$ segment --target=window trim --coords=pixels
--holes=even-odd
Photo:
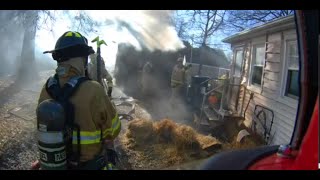
[[[288,46],[288,42],[292,41],[296,41],[298,44],[296,34],[292,33],[287,33],[289,34],[284,34],[283,45],[282,60],[282,66],[281,71],[282,69],[281,76],[281,86],[279,96],[276,100],[287,105],[291,107],[296,107],[299,101],[299,97],[297,98],[290,97],[285,95],[286,91],[287,80],[288,72],[288,65],[287,56]]]
[[[262,65],[262,72],[261,83],[260,87],[259,85],[252,84],[252,79],[253,63],[254,57],[255,59],[254,55],[256,51],[255,50],[256,47],[264,47],[264,51],[265,51],[266,43],[264,42],[254,42],[256,43],[252,43],[251,48],[251,55],[250,60],[251,58],[250,65],[248,81],[248,89],[260,94],[262,93],[263,79],[265,77],[263,77],[265,66],[265,55],[264,57]]]
[[[284,62],[283,69],[283,76],[282,81],[283,81],[281,90],[282,92],[281,91],[281,96],[288,97],[288,98],[298,100],[296,99],[285,95],[286,93],[287,86],[288,82],[287,83],[288,77],[289,63],[287,57],[288,59],[288,46],[290,42],[292,42],[296,41],[296,45],[297,43],[297,39],[291,38],[289,38],[284,40],[285,45],[284,48],[284,59],[283,64]]]
[[[233,51],[234,56],[233,61],[233,66],[232,77],[234,77],[241,78],[243,71],[242,73],[243,68],[242,68],[244,60],[244,48],[245,50],[244,46],[237,46],[239,47],[235,47]],[[240,76],[236,76],[235,74],[236,64],[237,53],[238,51],[242,51],[242,61],[240,67]]]
[[[284,91],[284,96],[287,97],[298,100],[299,98],[299,97],[289,93],[290,92],[287,92],[289,87],[288,86],[288,82],[289,84],[288,80],[289,70],[298,71],[300,70],[298,69],[299,70],[295,69],[291,69],[287,68],[285,73],[286,73],[287,76],[286,77],[284,88],[285,88]]]

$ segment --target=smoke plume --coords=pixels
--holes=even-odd
[[[172,26],[171,21],[172,11],[165,10],[161,11],[136,11],[124,13],[120,13],[114,17],[106,20],[110,24],[115,24],[120,33],[129,33],[132,38],[124,39],[120,39],[120,42],[127,42],[135,46],[138,50],[142,48],[146,48],[151,51],[155,50],[168,51],[174,51],[184,47],[183,43],[178,37],[173,25]]]

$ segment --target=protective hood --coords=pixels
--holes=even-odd
[[[71,69],[71,67],[77,71],[76,73],[79,75],[84,76],[85,74],[85,58],[81,57],[74,57],[76,58],[72,58],[67,61],[62,62],[58,63],[58,68],[57,66],[56,73],[61,77],[63,77],[68,75]]]

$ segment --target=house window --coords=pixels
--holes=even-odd
[[[236,53],[235,65],[234,68],[235,68],[234,72],[234,76],[240,77],[241,75],[241,68],[243,57],[243,50],[237,50]]]
[[[253,57],[252,66],[251,79],[251,83],[252,85],[261,86],[262,80],[262,76],[264,64],[265,52],[265,47],[262,43],[262,45],[257,45],[253,46]]]
[[[285,55],[286,61],[286,67],[285,65],[286,76],[285,83],[286,81],[285,90],[285,96],[290,97],[296,99],[298,99],[299,93],[299,86],[298,84],[299,80],[298,76],[299,68],[299,58],[297,48],[297,41],[295,40],[291,40],[286,42],[286,57]]]

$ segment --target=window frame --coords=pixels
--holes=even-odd
[[[234,48],[233,52],[234,54],[233,65],[234,63],[233,67],[233,71],[232,76],[234,77],[241,78],[243,72],[242,71],[243,68],[242,68],[244,60],[244,48],[243,46],[239,46],[239,47]],[[242,51],[242,60],[240,66],[240,75],[238,76],[235,75],[236,67],[237,57],[237,53],[238,51]]]
[[[281,83],[280,94],[279,98],[277,100],[291,107],[296,107],[299,101],[299,97],[295,98],[296,97],[291,97],[286,95],[288,75],[288,67],[289,63],[287,58],[288,54],[288,42],[296,41],[297,46],[298,44],[297,37],[295,33],[293,32],[287,32],[289,33],[284,33],[283,39],[283,43],[282,62]],[[299,69],[297,70],[300,70],[300,66]]]
[[[265,66],[265,57],[266,49],[265,51],[266,43],[264,42],[255,42],[257,43],[252,43],[251,48],[251,53],[250,70],[248,80],[248,86],[249,90],[252,90],[256,92],[257,93],[261,94],[262,90],[263,82],[263,77]],[[258,47],[263,47],[264,49],[264,56],[262,64],[262,70],[261,85],[257,85],[252,83],[253,69],[254,64],[253,61],[256,61],[256,57],[255,55],[257,46]]]

